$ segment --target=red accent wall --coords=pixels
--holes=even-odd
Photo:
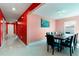
[[[1,23],[0,25],[0,47],[1,45]]]
[[[25,45],[27,45],[27,17],[28,13],[29,13],[33,10],[38,6],[41,4],[39,3],[34,3],[23,13],[15,24],[16,29],[15,27],[14,32],[15,30],[16,35],[18,35],[18,36]]]
[[[27,43],[26,37],[27,39],[26,35],[27,37],[26,32],[27,32],[26,27],[27,27],[26,24],[26,16],[25,13],[22,17],[24,18],[20,18],[18,22],[17,21],[15,28],[16,26],[15,30],[17,31],[15,31],[18,36],[21,40],[22,42],[23,40],[24,44],[28,44]]]
[[[3,15],[1,9],[0,10],[0,47],[2,43],[2,38],[3,34],[2,33],[2,25]]]

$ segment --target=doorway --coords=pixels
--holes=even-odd
[[[14,34],[14,25],[12,24],[8,24],[8,34]]]

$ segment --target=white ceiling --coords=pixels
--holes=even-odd
[[[79,14],[79,3],[47,3],[45,4],[39,8],[35,11],[33,13],[37,14],[41,16],[49,17],[54,19],[65,18],[65,17],[78,16]]]
[[[41,16],[49,17],[53,19],[66,18],[64,17],[78,16],[79,14],[79,3],[48,3],[44,4],[37,9],[38,10],[36,10],[32,12]],[[0,8],[1,8],[4,15],[7,21],[11,22],[15,22],[22,14],[32,3],[0,3]],[[16,8],[15,12],[14,10],[13,12],[12,8]]]
[[[31,4],[32,3],[0,3],[0,7],[3,13],[5,18],[6,18],[7,21],[11,22],[15,22],[21,15]],[[13,12],[12,8],[16,8],[15,12],[14,10]]]

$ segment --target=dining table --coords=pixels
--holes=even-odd
[[[73,36],[75,34],[66,34],[62,35],[53,35],[55,40],[59,40],[58,41],[60,47],[59,50],[60,52],[63,48],[61,45],[62,42],[64,42],[69,39],[69,37]]]

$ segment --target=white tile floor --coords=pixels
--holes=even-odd
[[[3,45],[4,46],[0,48],[0,54],[1,56],[69,56],[69,49],[68,48],[62,51],[63,52],[57,52],[55,49],[55,53],[56,54],[52,55],[51,51],[49,52],[47,52],[46,44],[46,40],[42,40],[37,42],[32,43],[26,46],[22,43],[20,42],[18,38],[17,38],[14,40],[12,40],[12,39],[16,37],[17,36],[12,36],[8,39],[7,38],[6,43]],[[77,48],[74,53],[73,56],[79,56],[79,48]],[[14,41],[11,43],[9,43],[9,41],[12,41],[10,40]],[[7,43],[7,39],[8,41]]]

